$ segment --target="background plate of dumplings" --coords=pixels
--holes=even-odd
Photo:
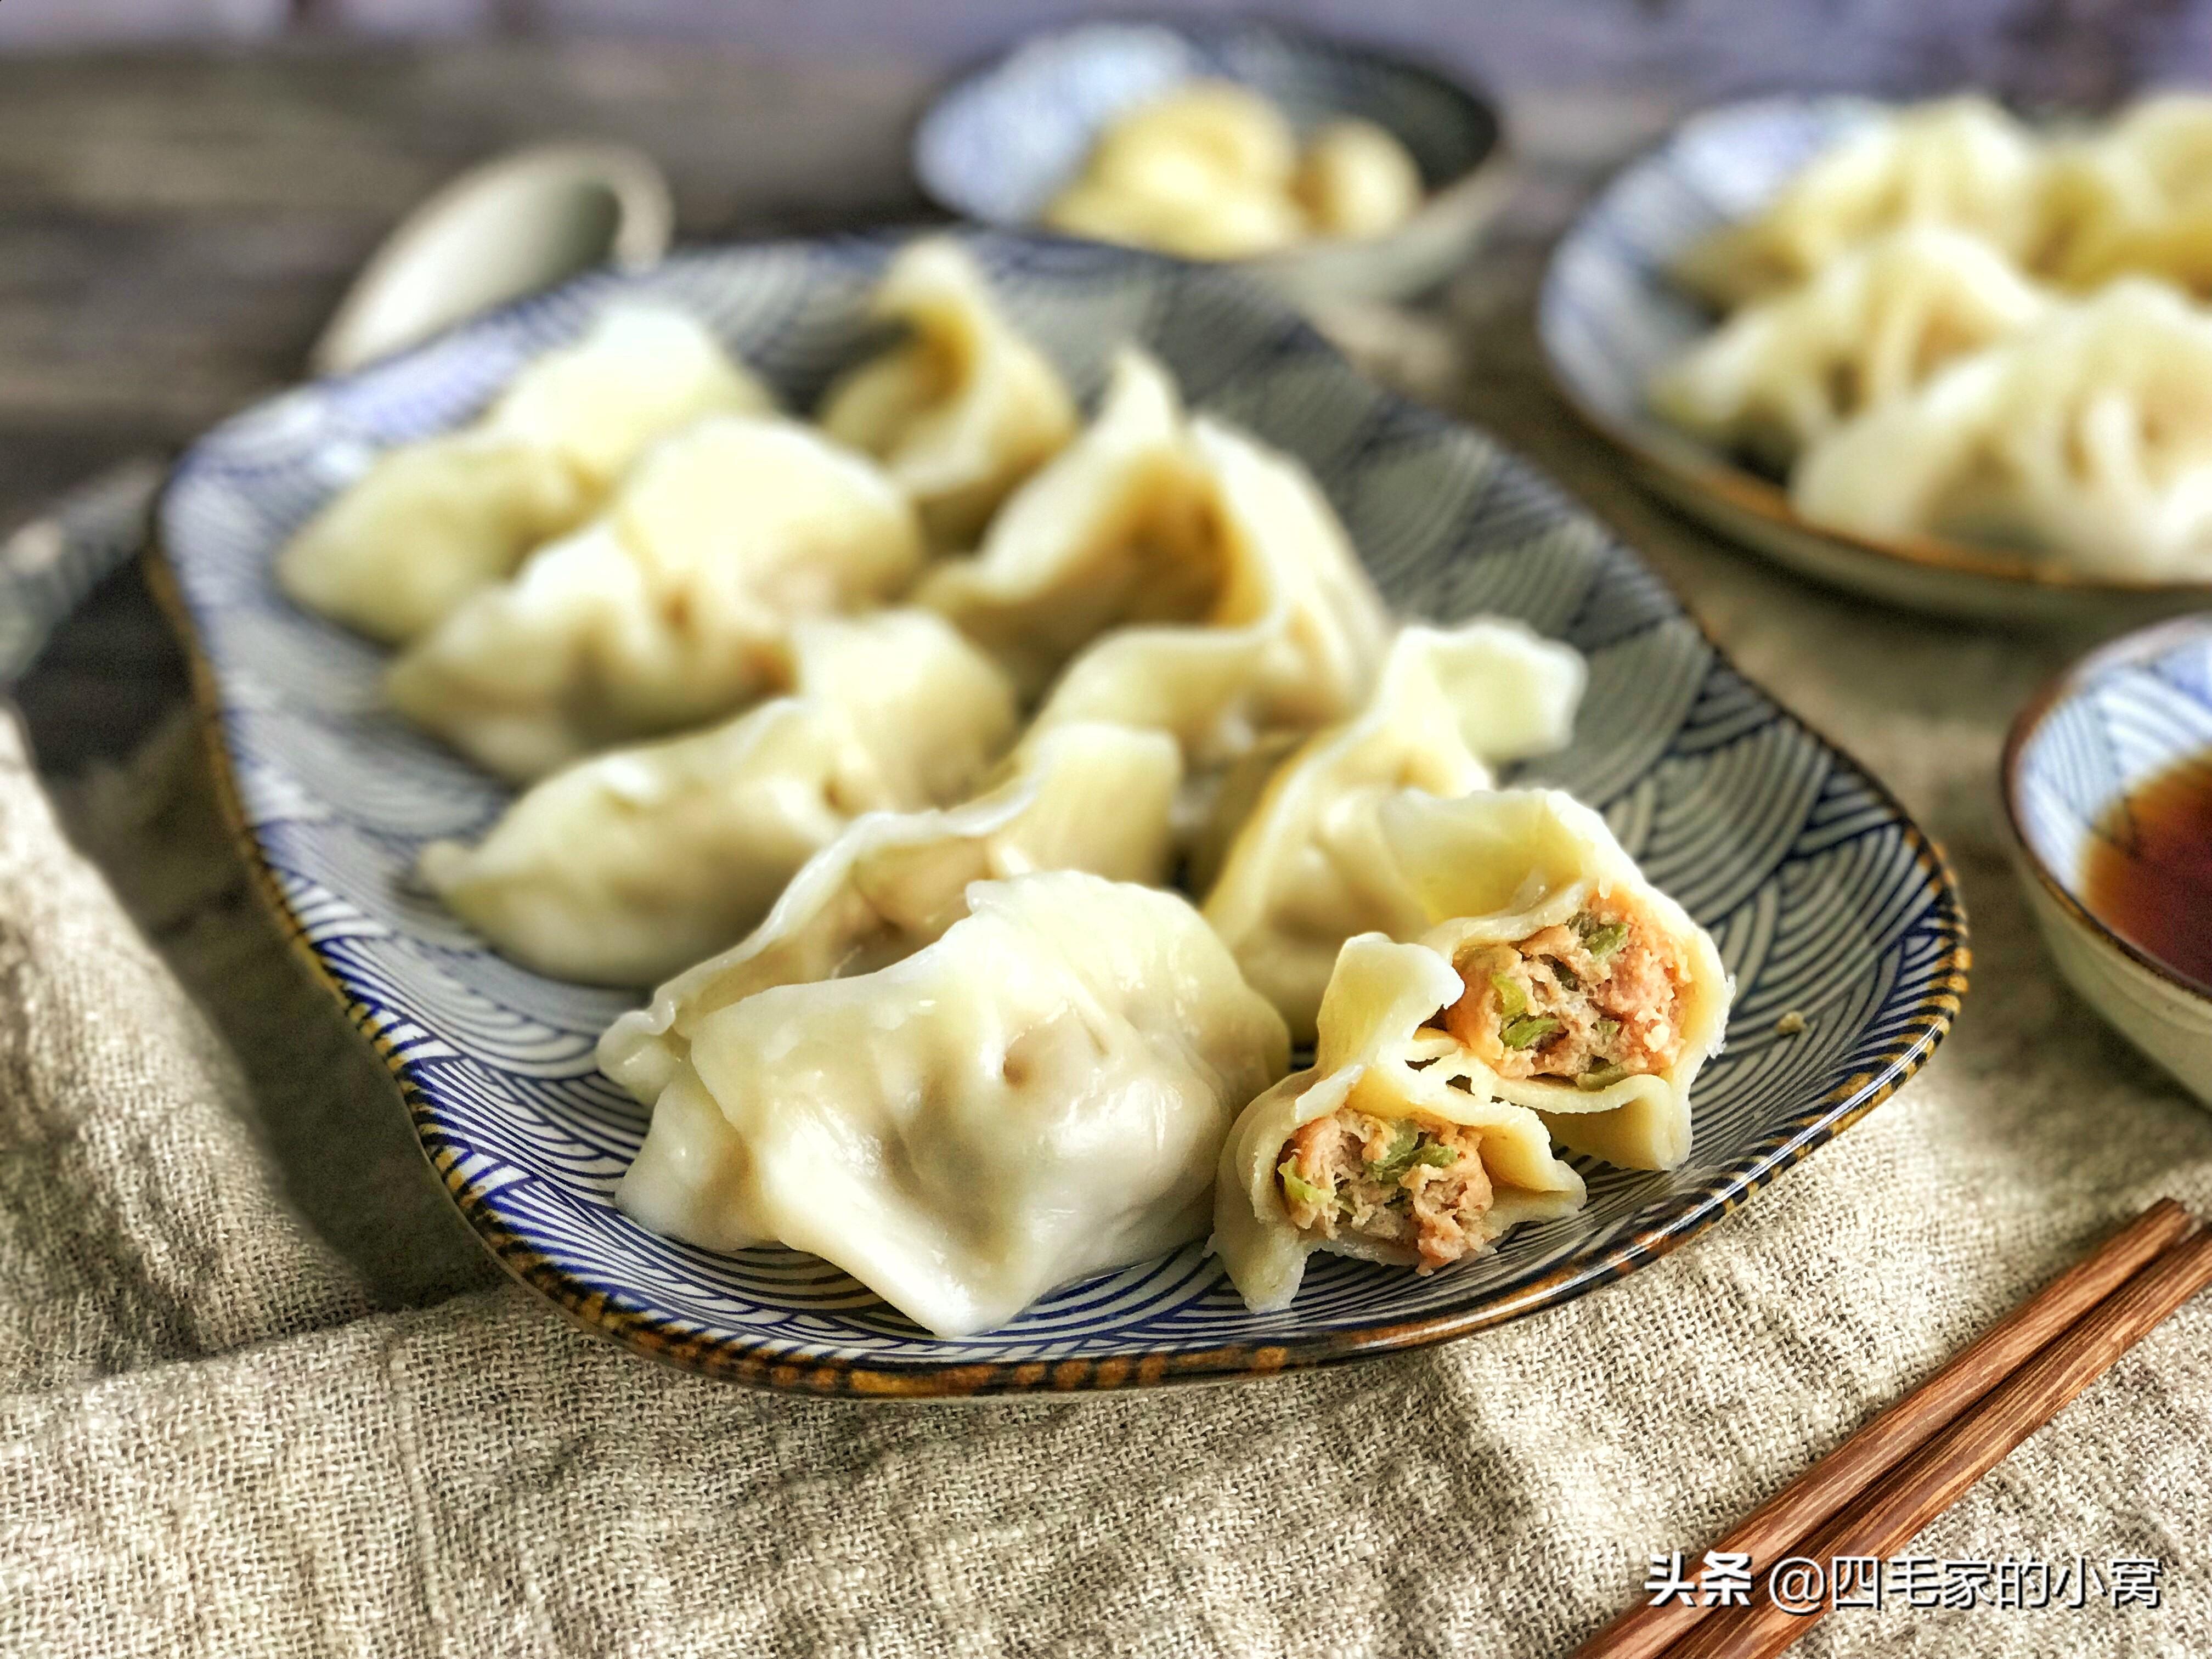
[[[1406,297],[1435,286],[1465,263],[1504,199],[1508,183],[1501,119],[1489,102],[1437,73],[1389,55],[1249,20],[1215,23],[1113,21],[1085,23],[1033,37],[949,87],[924,114],[913,139],[913,167],[924,191],[957,216],[1012,231],[1036,223],[1056,193],[1081,171],[1094,143],[1114,117],[1194,79],[1217,77],[1250,86],[1276,105],[1302,133],[1335,116],[1363,117],[1390,131],[1419,164],[1426,195],[1419,209],[1399,228],[1370,240],[1310,240],[1281,251],[1237,262],[1238,269],[1302,303]]]
[[[1641,562],[1496,442],[1366,382],[1298,319],[1232,275],[1098,246],[979,233],[964,238],[1011,316],[1094,401],[1114,346],[1133,338],[1172,368],[1194,406],[1239,422],[1311,467],[1394,605],[1439,620],[1504,612],[1585,653],[1591,675],[1574,745],[1526,772],[1595,805],[1649,875],[1711,930],[1740,985],[1725,1051],[1701,1078],[1690,1160],[1662,1176],[1581,1162],[1590,1202],[1571,1218],[1518,1230],[1487,1257],[1430,1276],[1322,1256],[1289,1311],[1252,1316],[1201,1245],[1052,1293],[1006,1328],[960,1341],[935,1340],[818,1259],[772,1248],[720,1255],[648,1233],[617,1211],[611,1195],[645,1133],[646,1111],[595,1068],[594,1041],[630,997],[537,976],[492,954],[405,877],[425,842],[479,831],[507,792],[380,705],[378,649],[289,604],[271,575],[276,548],[374,450],[466,419],[530,356],[576,334],[614,292],[638,292],[688,307],[801,410],[871,342],[862,310],[894,240],[761,244],[689,253],[645,276],[592,275],[356,375],[286,392],[223,424],[179,463],[160,515],[167,586],[195,643],[199,683],[237,818],[272,896],[397,1079],[426,1153],[469,1220],[507,1268],[603,1334],[685,1367],[762,1385],[876,1396],[1132,1386],[1323,1364],[1454,1337],[1569,1299],[1664,1254],[1887,1097],[1941,1040],[1964,985],[1964,916],[1942,856],[1879,785],[1734,672]]]
[[[1670,274],[1682,252],[1717,228],[1753,216],[1815,155],[1881,113],[1884,106],[1859,98],[1783,96],[1720,107],[1685,122],[1662,147],[1624,169],[1584,211],[1555,250],[1539,297],[1538,331],[1553,379],[1570,404],[1595,429],[1625,452],[1652,489],[1723,534],[1819,580],[1906,607],[1985,619],[2080,621],[2106,627],[2212,605],[2212,586],[2094,576],[2001,549],[1924,536],[1873,540],[1812,525],[1795,510],[1784,487],[1657,417],[1644,401],[1651,378],[1715,326],[1713,310]]]

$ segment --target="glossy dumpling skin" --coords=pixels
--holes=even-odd
[[[955,1338],[1004,1324],[1054,1285],[1157,1255],[1205,1234],[1215,1164],[1236,1111],[1286,1067],[1288,1045],[1279,1018],[1242,981],[1221,944],[1179,895],[1060,870],[974,884],[962,915],[933,944],[878,972],[763,990],[699,1020],[684,1062],[658,1097],[646,1146],[617,1190],[617,1203],[645,1225],[715,1249],[776,1242],[833,1261],[936,1335]]]
[[[386,681],[388,697],[399,712],[501,776],[525,782],[599,749],[717,720],[779,687],[787,629],[799,617],[862,610],[894,598],[910,583],[924,556],[912,506],[872,462],[793,421],[725,416],[696,424],[659,446],[635,469],[600,520],[533,554],[512,580],[477,595],[398,659]]]
[[[1170,854],[1170,811],[1181,775],[1175,746],[1161,734],[1103,726],[1067,726],[1012,764],[997,786],[963,805],[939,811],[869,814],[854,822],[798,872],[763,923],[746,939],[661,985],[648,1005],[618,1018],[599,1044],[601,1068],[645,1102],[658,1097],[681,1063],[700,1021],[710,1013],[776,985],[805,983],[882,968],[928,945],[965,912],[969,884],[1047,869],[1082,869],[1115,881],[1156,884],[1165,879]]]
[[[2162,277],[2203,296],[2212,294],[2212,97],[2169,93],[2133,104],[2108,130],[2055,145],[2041,189],[2042,227],[2034,260],[2052,280],[2077,289],[2089,289],[2131,272]]]
[[[1265,97],[1234,82],[1195,80],[1120,114],[1100,134],[1081,175],[1046,208],[1045,224],[1073,234],[1212,260],[1250,257],[1288,246],[1306,234],[1306,222],[1291,191],[1298,161],[1296,135],[1285,118]]]
[[[1537,1110],[1562,1145],[1626,1168],[1672,1170],[1689,1154],[1692,1135],[1692,1091],[1699,1071],[1722,1042],[1734,986],[1711,936],[1644,876],[1597,813],[1559,791],[1516,788],[1445,799],[1407,790],[1380,805],[1380,840],[1398,881],[1430,923],[1418,940],[1450,965],[1464,988],[1437,1021],[1470,1064],[1486,1068],[1498,1097]]]
[[[1000,659],[1029,696],[1040,692],[1073,653],[1109,628],[1131,622],[1192,619],[1211,601],[1215,580],[1209,486],[1172,378],[1157,361],[1134,347],[1117,351],[1097,416],[1074,442],[1013,494],[996,516],[975,556],[939,562],[916,591],[916,600],[941,611]]]
[[[417,638],[471,594],[506,578],[537,544],[571,530],[597,510],[623,473],[653,441],[713,413],[767,413],[773,400],[694,318],[669,307],[632,302],[611,306],[580,340],[532,362],[480,419],[461,431],[394,448],[307,522],[278,555],[279,584],[297,603],[387,644]]]
[[[1843,255],[1800,286],[1747,305],[1653,380],[1649,396],[1655,410],[1677,426],[1779,472],[1802,449],[1859,411],[1916,389],[1948,362],[2030,327],[2049,309],[2050,297],[1990,245],[1976,237],[1941,226],[1916,225],[1889,233]]]
[[[2043,157],[2036,141],[2022,125],[1987,99],[1969,95],[1887,111],[1844,136],[1800,170],[1759,213],[1693,246],[1676,268],[1680,280],[1727,307],[1792,286],[1824,269],[1844,252],[1889,229],[1916,224],[1945,224],[1979,235],[2015,259],[2026,256],[2037,236]]]
[[[1307,141],[1292,187],[1314,234],[1328,237],[1358,239],[1379,236],[1398,228],[1419,210],[1424,192],[1418,163],[1395,135],[1373,122],[1349,117],[1327,123]]]
[[[905,326],[903,340],[852,371],[830,389],[818,412],[822,426],[833,438],[876,457],[915,503],[934,546],[970,548],[991,514],[1012,489],[1068,443],[1079,423],[1074,403],[1057,370],[1000,313],[974,261],[952,241],[932,238],[910,244],[891,261],[871,303],[874,316]]]
[[[1791,482],[1792,503],[1810,521],[1875,539],[1929,533],[2024,548],[2087,572],[2163,580],[2212,573],[2212,321],[2172,289],[2142,278],[2125,278],[2056,313],[2037,330],[1958,363],[1914,395],[1869,410],[1807,451]]]
[[[1316,1249],[1428,1271],[1480,1253],[1513,1225],[1575,1213],[1586,1200],[1583,1179],[1555,1155],[1544,1125],[1534,1111],[1494,1097],[1490,1075],[1427,1023],[1462,988],[1449,963],[1433,951],[1369,933],[1345,943],[1320,1012],[1316,1064],[1257,1097],[1239,1115],[1223,1149],[1216,1179],[1212,1245],[1250,1310],[1263,1314],[1289,1307]]]
[[[814,619],[793,629],[793,690],[704,732],[599,754],[542,780],[510,806],[477,846],[434,842],[420,856],[420,875],[449,907],[512,959],[555,977],[611,985],[653,984],[740,939],[762,920],[791,878],[860,813],[945,805],[964,796],[1013,737],[1017,718],[1011,689],[996,668],[931,612],[892,610],[856,620]]]
[[[1111,630],[1078,654],[1052,687],[1031,727],[1033,735],[1071,721],[1106,720],[1170,732],[1194,772],[1227,766],[1273,732],[1309,731],[1344,716],[1365,696],[1391,634],[1387,612],[1335,514],[1301,463],[1224,424],[1200,416],[1191,422],[1191,448],[1200,473],[1209,534],[1193,556],[1212,574],[1188,620],[1140,623]]]
[[[1203,913],[1231,947],[1248,980],[1284,1014],[1295,1042],[1309,1042],[1342,941],[1373,928],[1408,937],[1425,930],[1429,920],[1397,874],[1380,834],[1378,806],[1403,789],[1450,798],[1491,787],[1491,766],[1557,750],[1569,742],[1586,674],[1580,654],[1509,621],[1480,620],[1448,629],[1409,626],[1396,637],[1368,704],[1354,719],[1318,732],[1282,763],[1233,840],[1221,873],[1206,894]]]

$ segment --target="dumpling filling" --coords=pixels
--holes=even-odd
[[[1419,1273],[1426,1273],[1480,1249],[1486,1240],[1481,1220],[1492,1206],[1492,1187],[1478,1154],[1478,1131],[1422,1115],[1385,1120],[1347,1106],[1306,1123],[1291,1138],[1278,1171],[1286,1212],[1299,1231],[1331,1240],[1347,1235],[1416,1251]]]
[[[1675,1065],[1684,1043],[1679,1012],[1691,977],[1687,951],[1623,892],[1595,901],[1565,924],[1547,927],[1514,944],[1478,947],[1455,964],[1468,989],[1443,1017],[1450,1036],[1504,1079],[1565,1079],[1595,1091],[1629,1076],[1664,1073]]]

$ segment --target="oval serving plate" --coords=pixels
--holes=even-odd
[[[1036,225],[1049,201],[1080,171],[1103,126],[1119,112],[1196,76],[1225,77],[1254,87],[1281,108],[1302,131],[1337,115],[1364,117],[1394,132],[1419,163],[1428,194],[1418,213],[1396,229],[1374,239],[1317,240],[1231,264],[1300,303],[1407,297],[1437,284],[1470,257],[1508,191],[1501,123],[1492,104],[1441,75],[1382,52],[1251,21],[1216,23],[1117,21],[1086,23],[1033,37],[956,82],[936,99],[916,127],[912,150],[915,173],[925,192],[956,215],[1012,232]]]
[[[1964,916],[1942,856],[1879,785],[1734,672],[1642,563],[1495,442],[1366,382],[1291,313],[1230,274],[1102,246],[979,233],[965,237],[1011,314],[1091,397],[1115,343],[1135,337],[1171,365],[1194,404],[1240,422],[1312,466],[1395,605],[1442,619],[1492,611],[1517,616],[1588,653],[1592,680],[1574,746],[1531,773],[1601,806],[1626,848],[1715,934],[1740,985],[1727,1050],[1700,1079],[1692,1159],[1663,1176],[1583,1163],[1591,1200],[1580,1216],[1513,1232],[1490,1257],[1430,1278],[1318,1256],[1291,1310],[1250,1316],[1201,1246],[1054,1292],[1005,1329],[962,1341],[933,1340],[823,1261],[775,1248],[720,1256],[645,1232],[614,1208],[611,1190],[643,1137],[646,1112],[594,1069],[593,1042],[627,999],[533,975],[495,957],[406,879],[425,840],[480,833],[506,799],[503,789],[380,708],[379,650],[291,606],[273,586],[270,562],[289,531],[381,447],[431,433],[467,416],[530,356],[574,334],[611,293],[648,292],[693,308],[801,410],[868,337],[862,307],[892,239],[769,244],[689,253],[641,276],[592,276],[356,375],[283,394],[218,428],[181,461],[161,507],[162,549],[246,842],[293,928],[397,1077],[424,1149],[467,1218],[507,1268],[599,1333],[683,1366],[767,1386],[873,1396],[1146,1385],[1322,1364],[1455,1337],[1577,1296],[1670,1250],[1887,1096],[1941,1040],[1965,983]],[[1784,1012],[1804,1017],[1802,1035],[1777,1032]]]
[[[1879,112],[1881,106],[1858,98],[1780,96],[1721,107],[1688,120],[1659,149],[1627,167],[1587,207],[1554,251],[1538,300],[1538,331],[1554,384],[1584,421],[1626,454],[1646,483],[1668,501],[1732,538],[1826,583],[1910,608],[1988,620],[2088,622],[2115,626],[2212,605],[2212,584],[2172,584],[2086,577],[2007,550],[1928,537],[1877,542],[1814,526],[1797,514],[1783,488],[1650,413],[1644,391],[1652,375],[1717,323],[1709,307],[1674,283],[1668,272],[1685,248],[1718,227],[1755,213],[1813,155]]]

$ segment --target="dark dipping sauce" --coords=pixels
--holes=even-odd
[[[2086,908],[2126,940],[2208,993],[2212,993],[2212,750],[2181,762],[2143,784],[2111,810],[2091,840],[2085,873]]]

